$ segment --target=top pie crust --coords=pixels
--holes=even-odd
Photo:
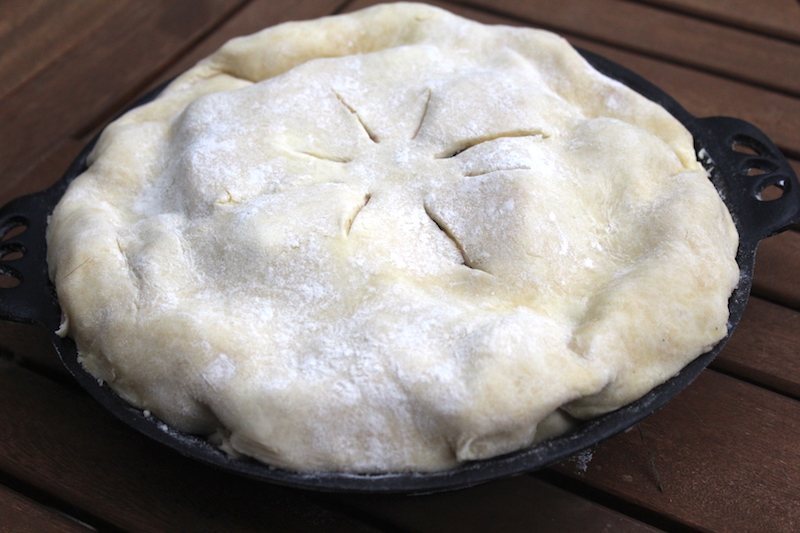
[[[227,450],[295,471],[435,471],[519,449],[562,429],[568,420],[595,417],[632,401],[667,379],[726,335],[727,299],[738,280],[736,232],[728,212],[696,158],[690,133],[662,108],[594,70],[562,39],[545,31],[478,24],[423,4],[387,4],[346,15],[280,25],[231,42],[172,82],[156,100],[130,112],[106,128],[92,154],[89,169],[73,182],[52,216],[48,230],[48,261],[66,319],[61,331],[75,338],[85,368],[127,400],[182,431],[211,434]]]

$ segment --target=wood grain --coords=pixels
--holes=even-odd
[[[4,50],[0,57],[0,99],[18,87],[48,65],[55,61],[66,51],[85,39],[103,25],[112,16],[126,6],[126,0],[110,2],[103,0],[75,0],[68,2],[57,0],[26,0],[22,2],[15,0],[0,3],[0,50]],[[53,24],[52,20],[58,20],[59,24]]]
[[[0,484],[0,533],[89,533],[91,529],[68,517],[50,508],[44,506]]]
[[[41,326],[0,320],[0,353],[4,358],[21,361],[34,368],[40,373],[51,375],[62,375],[71,377],[61,361],[54,347],[50,342],[48,333]]]
[[[497,531],[510,531],[546,533],[584,533],[588,531],[606,531],[640,533],[653,533],[660,530],[532,477],[523,475],[494,482],[460,491],[410,497],[386,496],[342,496],[338,498],[344,505],[405,531],[440,533],[444,531],[474,532]]]
[[[59,60],[49,65],[17,90],[0,100],[0,158],[0,175],[13,186],[27,170],[33,168],[51,152],[51,146],[69,137],[79,137],[104,119],[181,55],[192,42],[206,34],[218,21],[240,5],[243,0],[204,0],[200,2],[178,0],[171,2],[132,2],[109,18],[89,39],[85,39],[61,55]]]
[[[751,296],[740,322],[731,339],[713,363],[713,368],[721,370],[800,400],[800,356],[798,352],[798,332],[800,332],[800,312]]]
[[[636,0],[640,2],[664,7],[692,15],[701,17],[773,36],[800,42],[800,4],[795,0],[763,0],[756,2],[749,0]]]
[[[793,400],[712,371],[707,371],[662,410],[641,423],[643,437],[634,429],[597,445],[593,450],[585,471],[568,461],[558,465],[555,470],[607,493],[699,530],[723,532],[760,531],[793,533],[800,530],[800,450],[800,402]]]
[[[61,178],[70,165],[89,141],[89,137],[78,140],[67,138],[57,141],[46,150],[38,162],[28,170],[17,176],[17,180],[10,178],[0,180],[0,205],[5,205],[9,200],[45,189]]]
[[[753,282],[753,293],[796,310],[800,310],[800,264],[800,232],[794,231],[788,231],[762,241],[757,250],[755,271]]]

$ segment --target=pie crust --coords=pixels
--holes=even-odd
[[[727,333],[728,297],[738,281],[736,232],[730,216],[695,155],[691,134],[661,107],[596,71],[561,37],[534,29],[482,25],[423,4],[386,4],[349,14],[284,24],[230,42],[171,83],[155,101],[131,111],[107,127],[91,155],[89,169],[71,184],[48,226],[48,262],[65,318],[60,332],[75,338],[84,367],[128,401],[181,431],[206,434],[227,451],[291,470],[359,472],[432,471],[517,450],[637,399],[717,343]]]

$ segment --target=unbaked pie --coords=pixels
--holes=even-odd
[[[738,281],[737,234],[728,212],[696,157],[690,133],[661,107],[594,70],[565,40],[545,31],[479,24],[423,4],[386,4],[345,15],[280,25],[231,42],[172,82],[157,99],[130,112],[107,127],[91,155],[89,169],[72,183],[52,216],[48,230],[48,262],[65,318],[60,332],[75,338],[84,367],[129,402],[182,431],[207,434],[226,451],[292,470],[357,472],[434,471],[516,450],[633,401],[672,376],[726,335],[729,295]]]

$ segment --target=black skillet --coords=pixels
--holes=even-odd
[[[690,384],[721,350],[743,313],[751,288],[756,246],[760,240],[784,230],[800,219],[800,187],[793,169],[769,139],[755,127],[744,121],[725,117],[695,118],[665,93],[639,76],[606,59],[586,51],[581,51],[585,58],[599,70],[663,106],[694,134],[696,150],[733,217],[740,236],[737,259],[741,272],[740,282],[729,301],[728,335],[710,351],[698,357],[678,374],[633,403],[593,420],[581,424],[575,431],[523,450],[495,458],[467,463],[449,471],[433,473],[396,473],[373,475],[334,473],[298,473],[274,468],[246,459],[231,458],[201,437],[178,432],[121,400],[113,391],[86,372],[78,361],[76,348],[71,339],[58,337],[55,332],[60,322],[60,311],[54,288],[47,275],[45,232],[48,217],[70,182],[87,168],[86,159],[94,144],[92,140],[59,181],[47,190],[12,201],[0,210],[0,234],[4,235],[17,226],[25,227],[24,232],[0,242],[0,258],[15,252],[18,259],[0,261],[0,274],[16,278],[17,287],[0,289],[0,319],[39,325],[45,329],[63,362],[76,379],[95,399],[128,425],[185,455],[226,470],[264,481],[309,489],[358,492],[425,492],[454,489],[536,469],[565,458],[629,428],[664,405]],[[768,188],[782,190],[780,198],[762,201],[761,192]],[[160,92],[160,87],[143,98],[133,107],[149,102]]]

